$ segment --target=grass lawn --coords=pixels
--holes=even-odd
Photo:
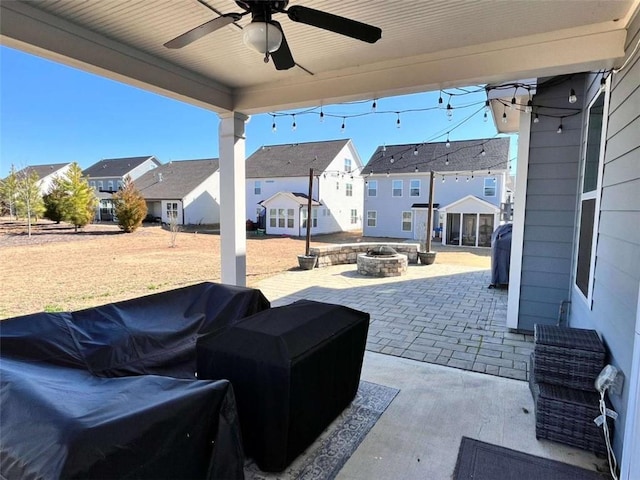
[[[70,225],[41,221],[33,228],[32,237],[27,238],[25,224],[0,218],[0,277],[2,281],[0,292],[0,319],[41,311],[56,311],[75,310],[135,297],[204,281],[220,281],[220,236],[215,234],[194,231],[178,233],[175,249],[170,247],[170,233],[159,226],[145,226],[131,234],[124,234],[114,225],[92,224],[76,234]],[[258,236],[249,235],[247,241],[247,285],[253,286],[266,277],[298,268],[297,255],[304,253],[305,238]],[[438,247],[437,263],[454,263],[490,267],[490,249],[462,249],[450,247]],[[361,237],[361,232],[339,234],[312,237],[312,245],[381,240]]]

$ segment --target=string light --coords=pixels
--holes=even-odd
[[[604,73],[600,81],[600,92],[604,92],[604,91],[606,88],[606,79],[604,75]]]
[[[484,157],[486,154],[486,152],[483,146],[482,149],[482,150],[480,154]]]
[[[507,122],[506,106],[505,105],[502,117],[502,123],[506,124]]]
[[[533,109],[533,103],[531,99],[529,99],[525,108],[525,112],[527,113],[531,113]]]
[[[377,108],[377,99],[374,99],[372,105],[371,109],[375,112]]]
[[[390,163],[391,163],[393,164],[395,160],[394,155],[392,155],[390,159]]]
[[[389,177],[390,176],[390,172],[391,171],[387,170],[386,175],[386,177]]]
[[[448,166],[449,164],[449,154],[446,155],[445,165]]]
[[[474,177],[474,174],[472,170],[471,175],[471,179],[475,178]]]
[[[483,114],[484,118],[483,121],[486,122],[488,121],[488,116],[487,112],[484,112],[484,116]]]
[[[469,180],[469,176],[466,177],[466,182],[469,182],[470,178]]]
[[[321,107],[319,116],[320,118],[320,122],[323,123],[324,121],[324,113],[322,109],[322,107]]]
[[[276,133],[277,129],[277,127],[275,119],[275,115],[273,116],[272,131],[274,133]]]
[[[446,148],[450,148],[451,144],[449,138],[449,132],[447,132],[447,136],[445,146]]]
[[[489,112],[490,108],[490,102],[488,98],[485,102],[485,112]]]
[[[442,95],[442,90],[440,90],[438,102],[439,106],[442,106],[443,102]]]
[[[577,97],[574,89],[572,88],[571,88],[569,97],[568,98],[569,103],[573,104],[577,102]]]
[[[399,128],[401,127],[400,114],[401,113],[397,112],[396,111],[397,115],[396,127]]]
[[[446,109],[446,113],[449,121],[451,121],[453,116],[453,109],[450,103],[448,103]]]
[[[511,100],[510,107],[510,109],[514,109],[516,106],[516,101],[515,92],[514,95]]]
[[[414,148],[414,153],[413,151],[414,156],[417,156],[418,154],[418,148],[417,144]]]
[[[385,152],[386,152],[386,144],[383,144],[382,151]]]
[[[414,170],[415,173],[418,173],[419,171],[419,169],[417,165]]]
[[[533,122],[537,124],[540,121],[538,113],[536,113],[534,118]]]
[[[346,120],[344,116],[342,119],[341,131],[342,130],[343,132],[346,128],[345,121]]]
[[[445,183],[445,177],[443,174],[442,178],[441,182],[442,180],[442,183]]]
[[[292,115],[293,120],[292,125],[292,131],[296,131],[297,127],[295,118],[295,114]]]
[[[559,126],[558,127],[557,132],[558,134],[562,134],[563,132],[563,126],[562,117],[561,117]]]
[[[458,182],[459,181],[458,176],[458,175],[456,172],[455,182]]]

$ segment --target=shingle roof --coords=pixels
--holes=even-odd
[[[300,177],[308,176],[310,167],[318,173],[324,171],[349,141],[349,139],[281,145],[262,146],[246,160],[246,178]]]
[[[109,159],[103,159],[83,171],[83,175],[91,178],[110,177],[123,177],[129,173],[132,170],[150,158],[158,165],[161,163],[153,156],[142,156],[140,157],[132,157]]]
[[[175,199],[182,199],[205,180],[218,170],[219,166],[219,162],[217,158],[205,159],[174,161],[160,166],[147,172],[135,180],[135,186],[142,194],[145,199],[150,200]]]
[[[510,138],[506,137],[499,138],[480,139],[457,141],[451,141],[450,146],[446,148],[446,142],[396,145],[386,146],[386,152],[380,145],[376,150],[363,170],[363,174],[374,173],[414,173],[417,166],[419,172],[433,171],[440,172],[498,170],[506,170],[508,167]],[[417,154],[414,153],[417,146]],[[485,155],[481,154],[484,149]]]
[[[40,179],[45,177],[56,172],[66,166],[71,162],[66,163],[48,164],[28,166],[16,173],[19,175],[30,172],[35,171]]]

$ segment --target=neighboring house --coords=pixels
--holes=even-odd
[[[318,234],[362,229],[362,197],[363,193],[362,162],[350,139],[268,146],[261,147],[246,160],[246,217],[264,227],[268,234],[281,234],[299,236],[305,235],[309,186],[309,170],[313,169],[311,234]]]
[[[219,164],[218,159],[200,159],[192,160],[173,161],[149,171],[134,181],[135,185],[147,202],[148,214],[160,219],[164,223],[168,223],[171,218],[176,218],[178,224],[218,224],[220,220],[219,189]]]
[[[42,195],[49,193],[54,178],[64,176],[72,163],[60,163],[56,164],[35,165],[28,166],[16,173],[20,176],[34,172],[38,175],[39,179],[37,183]]]
[[[521,112],[519,120],[519,148],[514,213],[507,323],[510,328],[531,331],[535,324],[561,325],[596,330],[608,349],[607,361],[623,372],[624,380],[621,392],[607,395],[619,417],[615,420],[614,450],[627,466],[640,452],[640,384],[638,369],[640,362],[640,64],[637,57],[623,69],[607,75],[603,83],[603,73],[589,73],[539,79],[533,102],[533,113]],[[626,51],[627,58],[640,40],[640,16],[636,16],[629,29]],[[570,105],[568,101],[569,90],[574,88],[578,101]],[[496,111],[503,112],[503,104],[495,104]]]
[[[94,188],[99,201],[96,213],[96,220],[101,221],[110,221],[114,220],[113,209],[112,194],[121,188],[124,178],[128,175],[133,181],[147,172],[156,168],[162,164],[153,156],[144,156],[140,157],[132,157],[109,159],[103,159],[83,171],[83,175],[88,179],[90,186]]]
[[[364,199],[365,220],[363,230],[365,236],[405,238],[418,240],[425,235],[428,210],[430,177],[431,170],[435,173],[434,192],[434,212],[430,233],[441,233],[443,244],[490,247],[491,234],[501,221],[501,205],[506,203],[510,138],[494,138],[458,141],[386,146],[378,147],[364,169],[366,184]]]

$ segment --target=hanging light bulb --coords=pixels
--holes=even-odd
[[[449,155],[447,154],[446,156],[445,165],[447,165],[448,167],[449,163]]]
[[[324,121],[324,113],[322,109],[322,106],[320,112],[319,118],[320,116],[320,122],[323,123]]]
[[[516,100],[515,93],[511,100],[510,107],[508,108],[513,109],[516,107]]]
[[[471,179],[475,178],[474,177],[474,173],[472,171],[471,173]]]
[[[540,121],[538,113],[536,113],[534,118],[533,122],[537,124]]]
[[[469,176],[466,177],[466,182],[469,182],[470,178],[469,180]]]
[[[296,131],[297,127],[296,121],[295,118],[295,114],[292,115],[293,120],[292,125],[292,131]]]
[[[531,113],[533,109],[533,104],[531,99],[529,99],[525,108],[525,112],[527,113]]]
[[[488,116],[487,112],[484,112],[483,119],[484,122],[487,122],[488,120]]]
[[[456,173],[455,182],[458,182],[459,181],[458,176]]]
[[[488,98],[485,102],[485,112],[489,112],[490,108],[490,102]]]
[[[396,111],[397,115],[396,127],[399,128],[401,127],[400,115],[398,111],[397,113]]]
[[[414,170],[415,173],[418,173],[419,171],[419,169],[417,165]]]
[[[390,172],[391,171],[387,170],[386,175],[386,177],[389,177],[390,176]]]
[[[277,129],[276,123],[275,120],[275,116],[273,116],[272,131],[274,133],[276,133]]]
[[[558,134],[562,134],[563,130],[563,127],[562,120],[561,118],[557,131]]]
[[[417,144],[414,148],[414,153],[413,151],[414,156],[417,156],[418,154],[418,148]]]
[[[483,158],[486,154],[486,152],[483,146],[481,153],[480,153],[482,157],[483,155]]]
[[[603,75],[600,80],[600,92],[604,92],[604,91],[606,88],[606,79],[603,73]]]
[[[453,109],[450,103],[448,103],[446,109],[446,113],[449,121],[451,121],[453,116]]]
[[[447,133],[447,136],[445,146],[447,148],[449,148],[451,145],[449,138],[449,133]]]
[[[571,88],[569,97],[568,98],[569,103],[573,104],[577,102],[577,97],[574,89],[572,88]]]
[[[443,174],[442,178],[441,182],[442,180],[442,183],[445,183],[445,177]]]
[[[395,160],[394,155],[392,155],[390,159],[390,163],[391,163],[393,164]]]
[[[386,152],[386,144],[383,144],[382,151],[385,152]]]
[[[376,99],[374,99],[372,105],[372,111],[374,111],[375,112],[377,108],[377,103]]]
[[[342,121],[341,130],[344,131],[346,127],[345,122],[345,117],[343,117]]]
[[[490,175],[491,175],[491,171],[489,169],[487,174]]]
[[[505,123],[506,125],[507,121],[506,106],[505,106],[502,117],[502,123]]]
[[[439,96],[438,103],[440,107],[443,103],[442,95],[442,91],[440,91]]]

